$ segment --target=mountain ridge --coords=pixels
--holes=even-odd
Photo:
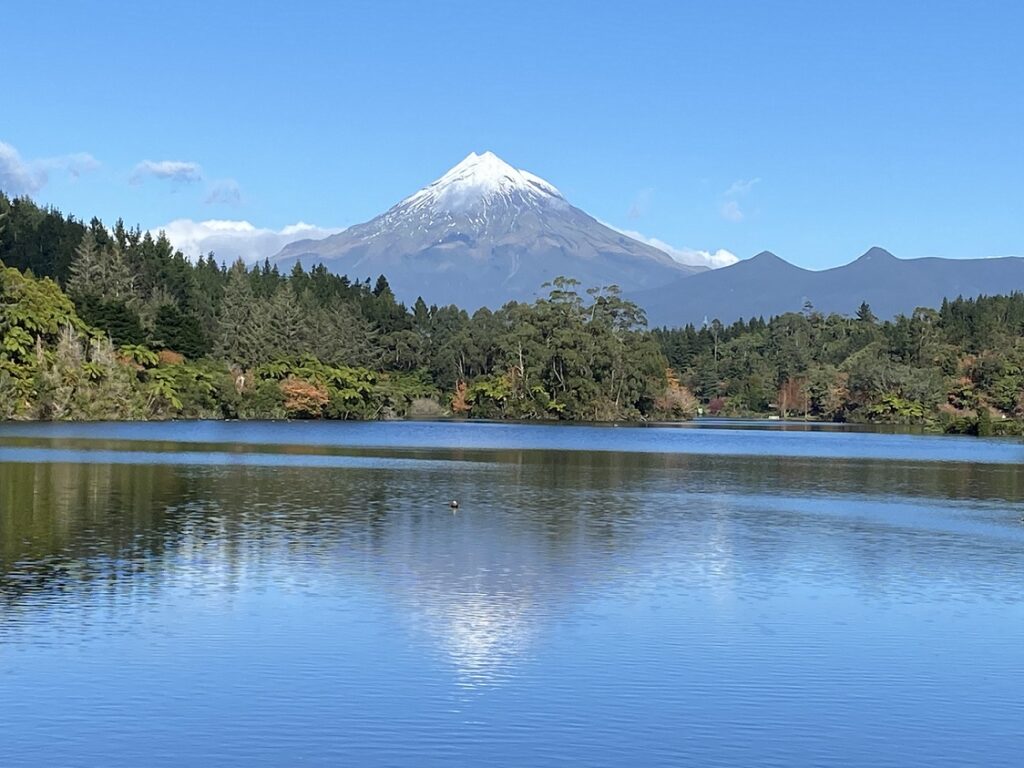
[[[740,318],[768,317],[801,310],[808,301],[820,312],[852,315],[863,301],[881,318],[890,318],[898,314],[908,314],[918,307],[938,307],[943,299],[1001,294],[1024,289],[1024,258],[1011,256],[994,258],[948,259],[933,257],[902,259],[876,245],[848,264],[817,271],[796,266],[767,250],[733,265],[696,275],[651,290],[630,292],[627,296],[646,310],[651,326],[697,324],[716,319],[728,324]]]
[[[555,185],[488,152],[472,152],[432,182],[405,197],[378,216],[325,238],[299,240],[284,246],[272,260],[284,269],[300,261],[308,266],[321,262],[332,272],[358,280],[384,275],[397,299],[410,304],[421,296],[428,304],[456,304],[470,311],[484,305],[494,310],[511,300],[530,302],[545,293],[542,286],[560,275],[576,279],[585,287],[618,285],[626,296],[644,308],[652,325],[680,325],[714,319],[729,323],[741,317],[772,316],[802,309],[808,301],[823,313],[853,314],[864,301],[882,318],[912,312],[917,306],[938,306],[943,299],[1024,290],[1024,260],[1009,256],[1002,259],[900,259],[876,244],[848,264],[817,271],[798,267],[767,249],[729,266],[713,270],[681,264],[665,251],[604,224],[572,205]]]
[[[514,168],[490,152],[472,153],[443,175],[374,218],[324,239],[298,241],[285,246],[272,260],[283,268],[300,261],[307,263],[323,262],[329,270],[358,279],[384,274],[396,296],[409,303],[421,295],[427,303],[464,305],[471,310],[481,306],[496,308],[510,300],[528,301],[538,297],[542,284],[564,274],[588,286],[618,284],[624,291],[651,288],[707,269],[679,263],[663,251],[606,226],[568,202],[554,185],[527,171]]]

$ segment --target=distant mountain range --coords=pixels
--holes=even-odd
[[[633,292],[628,296],[646,309],[650,324],[675,326],[715,319],[728,323],[740,318],[765,317],[801,310],[807,300],[822,313],[854,314],[862,302],[867,302],[878,317],[889,318],[900,313],[910,314],[916,307],[938,307],[944,298],[971,297],[1024,290],[1024,258],[958,259],[925,258],[906,260],[898,259],[883,248],[874,247],[848,265],[821,271],[806,270],[791,264],[767,251],[733,265],[680,280],[651,290]]]
[[[807,300],[824,313],[852,314],[865,301],[880,318],[911,312],[918,306],[938,306],[944,298],[1024,291],[1024,259],[1014,257],[962,260],[931,258],[900,260],[881,248],[873,248],[850,264],[829,270],[810,271],[791,264],[768,252],[717,270],[681,264],[661,250],[616,231],[571,205],[553,185],[529,172],[515,169],[490,152],[472,153],[437,180],[371,220],[320,240],[305,239],[288,244],[272,259],[283,269],[300,260],[307,267],[322,262],[333,272],[359,279],[385,274],[397,298],[411,304],[420,295],[428,304],[456,304],[471,311],[481,306],[496,308],[511,300],[530,301],[547,293],[542,284],[562,275],[578,279],[584,287],[615,284],[647,311],[651,325],[699,324],[716,318],[724,322],[801,310]]]
[[[517,170],[490,152],[472,153],[433,183],[405,199],[380,216],[322,240],[302,240],[287,245],[272,259],[284,268],[300,260],[306,267],[322,261],[331,271],[358,279],[385,274],[396,296],[410,303],[420,295],[429,303],[444,304],[455,303],[472,311],[481,306],[498,307],[510,300],[530,301],[546,292],[541,285],[561,275],[577,278],[584,287],[617,284],[624,290],[644,290],[708,269],[683,265],[664,252],[607,227],[566,201],[554,186],[527,171]]]

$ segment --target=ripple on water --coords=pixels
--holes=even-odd
[[[454,446],[366,453],[347,448],[305,454],[122,446],[82,461],[84,447],[0,446],[0,765],[356,764],[659,765],[1015,765],[1021,752],[1024,529],[1018,524],[1021,470],[1011,464],[842,458],[818,459],[641,453],[629,432],[626,453]],[[516,431],[415,430],[408,442],[443,433],[485,443]],[[294,427],[261,425],[253,441],[295,440]],[[592,440],[594,432],[580,431],[558,441]],[[842,451],[881,453],[873,435],[867,447]]]

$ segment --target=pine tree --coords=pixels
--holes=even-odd
[[[380,353],[379,334],[363,316],[344,301],[336,300],[326,307],[314,307],[309,310],[308,327],[312,339],[311,352],[319,359],[329,364],[355,366],[380,364]]]
[[[115,241],[101,248],[92,229],[87,229],[82,237],[69,267],[68,293],[79,301],[87,297],[94,297],[106,302],[120,303],[126,305],[135,303],[134,276],[121,246]]]
[[[86,231],[79,245],[76,249],[74,257],[70,265],[70,275],[67,286],[68,293],[77,300],[90,296],[101,296],[102,274],[100,263],[100,252],[92,229]]]
[[[103,295],[104,299],[128,303],[135,298],[134,287],[134,277],[125,256],[124,249],[115,243],[103,250],[99,261]]]
[[[150,343],[153,348],[170,349],[192,359],[200,358],[209,351],[209,343],[196,316],[180,311],[174,304],[167,303],[160,306],[155,317]]]
[[[305,354],[310,351],[311,340],[308,335],[308,327],[304,313],[293,288],[286,283],[274,293],[269,302],[268,310],[268,350],[272,357],[287,357]]]
[[[862,302],[856,314],[856,317],[858,321],[869,324],[874,324],[877,319],[867,302]]]
[[[215,346],[216,354],[236,364],[251,366],[263,361],[266,356],[266,350],[262,348],[265,334],[266,318],[257,303],[244,263],[239,260],[230,269],[217,324],[217,337]]]

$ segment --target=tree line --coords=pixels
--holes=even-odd
[[[470,313],[456,306],[429,306],[421,299],[409,308],[395,298],[385,277],[354,279],[329,273],[323,265],[281,271],[274,265],[224,264],[211,253],[190,263],[165,237],[94,219],[87,223],[24,199],[0,198],[0,418],[368,418],[451,414],[482,418],[625,420],[687,418],[697,413],[797,417],[839,421],[905,423],[952,431],[983,433],[1018,431],[1024,411],[1024,295],[948,300],[942,306],[880,322],[865,304],[854,317],[821,314],[812,307],[773,318],[648,330],[642,309],[622,297],[616,287],[585,288],[567,277],[554,281],[544,299]]]
[[[808,303],[803,312],[785,314],[766,321],[760,318],[724,325],[716,321],[702,328],[657,329],[654,333],[670,365],[711,414],[772,413],[843,422],[877,422],[922,425],[951,432],[1020,433],[1024,407],[1024,293],[1010,295],[947,300],[938,309],[922,308],[881,323],[865,303],[853,317],[818,312]]]
[[[95,218],[87,224],[24,199],[0,198],[0,330],[5,338],[0,356],[0,418],[264,418],[287,417],[364,418],[451,413],[482,418],[621,420],[687,417],[696,405],[668,375],[665,359],[652,335],[644,329],[643,313],[611,287],[584,290],[570,278],[555,279],[547,296],[529,304],[511,303],[496,311],[481,309],[471,315],[456,306],[427,306],[421,299],[410,308],[396,300],[385,277],[357,280],[331,274],[321,264],[307,271],[298,263],[285,274],[268,262],[255,266],[218,263],[212,253],[191,263],[161,235],[155,237],[117,221],[111,229]]]

